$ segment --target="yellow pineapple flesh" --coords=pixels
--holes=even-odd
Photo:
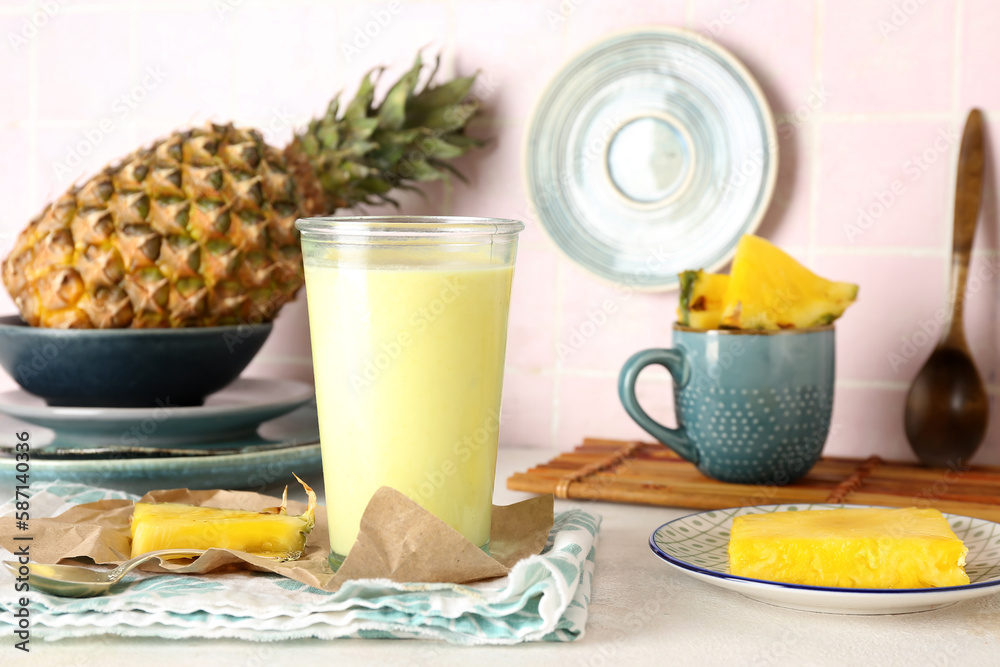
[[[941,513],[933,509],[846,509],[795,511],[746,515],[734,518],[729,545],[730,573],[741,577],[796,584],[849,588],[901,589],[967,585],[970,581],[963,568],[968,550],[954,533]]]
[[[679,323],[696,329],[718,329],[721,322],[725,294],[729,281],[729,276],[724,274],[711,274],[701,270],[696,271],[685,271],[678,275],[681,291],[677,314]]]
[[[786,253],[762,238],[746,234],[740,239],[724,298],[724,304],[720,326],[726,328],[766,330],[815,327],[829,324],[836,320],[857,297],[858,286],[850,283],[829,281],[815,274]]]
[[[302,515],[289,516],[286,509],[287,488],[280,507],[267,509],[260,512],[213,508],[173,503],[136,503],[131,521],[132,557],[160,549],[199,549],[220,548],[286,560],[294,560],[300,557],[305,547],[307,536],[315,524],[316,496],[312,489],[296,476],[297,480],[305,487],[308,497],[308,507]]]

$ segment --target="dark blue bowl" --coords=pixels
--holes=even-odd
[[[260,349],[272,330],[272,323],[249,325],[172,329],[83,329],[73,330],[30,327],[17,316],[0,316],[0,364],[25,391],[43,398],[51,406],[76,407],[119,407],[198,406],[209,395],[221,389],[236,379]]]

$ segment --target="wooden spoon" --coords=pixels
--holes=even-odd
[[[982,193],[984,156],[981,113],[975,108],[968,115],[963,135],[958,165],[955,200],[950,302],[952,309],[949,327],[912,384],[906,401],[905,416],[906,435],[915,454],[926,465],[956,467],[964,466],[983,440],[988,425],[988,397],[984,384],[972,358],[965,337],[963,323],[963,308],[970,255],[976,227]]]

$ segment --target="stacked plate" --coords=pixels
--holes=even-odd
[[[13,455],[16,433],[29,431],[31,481],[60,480],[114,488],[183,486],[189,488],[261,488],[296,473],[302,475],[320,466],[320,449],[313,387],[296,381],[239,379],[207,398],[201,407],[180,407],[167,404],[153,408],[52,407],[40,398],[19,389],[0,394],[0,421],[0,478],[13,481],[17,463]]]

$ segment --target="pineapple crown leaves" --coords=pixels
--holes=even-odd
[[[418,93],[417,85],[425,66],[419,53],[412,67],[393,84],[379,106],[374,103],[375,88],[385,68],[376,68],[365,75],[355,96],[341,112],[340,95],[334,98],[323,116],[312,120],[303,132],[296,135],[293,146],[299,148],[314,170],[325,197],[327,212],[359,204],[398,203],[387,194],[394,188],[420,191],[408,183],[445,179],[450,174],[465,179],[447,162],[484,143],[463,133],[465,128],[478,109],[478,102],[468,96],[476,76],[456,78],[438,86],[431,85],[440,65],[440,57],[436,58],[426,84]]]

